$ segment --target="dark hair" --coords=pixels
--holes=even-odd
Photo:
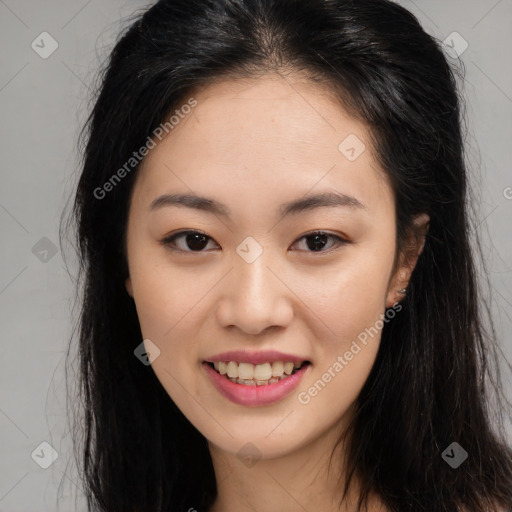
[[[271,72],[303,75],[335,92],[341,103],[369,128],[376,154],[394,189],[397,219],[397,251],[402,249],[414,216],[425,211],[431,218],[424,249],[413,272],[401,314],[385,325],[376,361],[356,403],[354,420],[347,432],[349,480],[340,486],[340,500],[354,475],[362,480],[361,507],[370,493],[376,492],[391,511],[495,510],[495,505],[512,506],[512,453],[502,429],[494,426],[488,398],[489,381],[499,390],[487,359],[497,352],[492,324],[485,328],[481,307],[472,248],[461,112],[456,76],[437,41],[425,32],[411,12],[388,0],[162,0],[138,17],[116,43],[103,73],[96,103],[84,131],[87,141],[73,212],[79,252],[81,303],[79,326],[80,402],[84,423],[75,425],[76,441],[84,440],[79,450],[89,507],[103,511],[166,511],[207,510],[216,497],[216,481],[206,439],[189,423],[165,391],[150,367],[142,365],[132,352],[143,341],[134,303],[123,285],[128,272],[125,250],[127,215],[137,166],[101,200],[95,194],[182,102],[195,91],[223,78],[250,78]],[[442,459],[442,451],[456,440],[470,455],[459,469],[453,469]]]

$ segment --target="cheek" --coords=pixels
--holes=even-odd
[[[213,276],[195,277],[192,272],[180,270],[169,264],[159,251],[148,253],[134,251],[131,255],[130,264],[130,275],[134,291],[134,299],[143,338],[151,340],[159,349],[159,355],[152,363],[152,368],[165,390],[178,405],[185,404],[191,398],[183,395],[183,387],[188,388],[198,369],[197,353],[200,336],[197,335],[198,315],[204,314],[203,309],[204,304],[201,300],[207,290],[214,286]]]
[[[198,413],[193,406],[192,396],[196,395],[195,384],[200,368],[197,357],[200,337],[197,333],[198,317],[201,313],[201,287],[191,287],[191,293],[187,293],[176,280],[178,276],[163,275],[152,268],[134,278],[137,285],[135,296],[137,312],[143,337],[152,341],[158,348],[160,352],[158,356],[150,365],[160,383],[172,400],[187,417],[195,418]]]
[[[380,314],[384,313],[389,277],[394,254],[394,247],[385,250],[381,247],[380,251],[366,250],[354,250],[352,254],[340,263],[320,275],[314,276],[305,283],[303,288],[305,300],[312,308],[327,329],[319,338],[328,339],[335,349],[340,349],[345,344],[356,337],[362,331],[371,326],[380,318]],[[297,283],[305,278],[297,275]]]
[[[389,270],[392,260],[383,253],[381,258],[361,258],[356,262],[348,264],[325,283],[322,293],[318,293],[314,304],[323,325],[328,327],[321,337],[319,328],[315,350],[316,364],[310,378],[302,383],[296,394],[297,410],[305,425],[320,434],[320,428],[333,425],[343,417],[357,398],[368,377],[376,359],[383,327],[385,323],[385,300]]]
[[[158,247],[151,250],[141,251],[134,250],[131,254],[130,263],[130,275],[134,293],[134,298],[143,336],[162,340],[170,340],[175,332],[180,330],[186,325],[190,325],[195,312],[201,305],[201,299],[209,289],[213,288],[218,278],[212,272],[202,271],[197,267],[182,268],[173,263],[165,251]]]

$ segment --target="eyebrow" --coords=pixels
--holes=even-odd
[[[331,191],[307,196],[282,204],[279,209],[281,218],[292,215],[296,215],[308,211],[324,207],[348,207],[356,209],[367,209],[364,205],[354,197],[339,192]],[[215,200],[193,194],[166,194],[158,197],[152,202],[149,208],[150,213],[164,207],[174,206],[195,209],[230,219],[230,209],[225,205]]]

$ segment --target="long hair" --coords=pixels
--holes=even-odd
[[[223,78],[251,78],[273,72],[285,75],[299,72],[336,93],[341,105],[369,128],[379,162],[391,181],[395,198],[397,222],[397,251],[404,248],[405,236],[414,216],[425,211],[431,218],[424,248],[410,281],[402,312],[384,326],[376,361],[355,405],[354,420],[347,431],[347,481],[340,485],[340,500],[354,476],[361,480],[360,507],[376,492],[392,512],[493,511],[495,505],[512,506],[512,452],[488,405],[491,376],[489,360],[496,351],[493,324],[485,325],[473,250],[461,102],[457,88],[457,75],[445,58],[440,43],[422,29],[417,19],[407,10],[388,0],[161,0],[136,18],[119,38],[103,70],[94,107],[84,129],[83,164],[72,211],[80,269],[79,361],[80,369],[77,403],[84,415],[73,429],[89,510],[125,512],[207,510],[216,497],[216,482],[207,442],[173,403],[149,366],[141,365],[133,350],[143,341],[135,307],[123,284],[128,274],[125,240],[129,202],[138,165],[126,171],[106,195],[98,192],[169,116],[197,90]],[[443,458],[442,452],[455,441],[469,454],[463,465],[454,470]]]

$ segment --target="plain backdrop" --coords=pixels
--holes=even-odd
[[[2,240],[0,291],[2,348],[0,362],[0,425],[2,452],[0,467],[0,512],[84,511],[85,507],[72,457],[70,437],[66,419],[64,357],[71,332],[74,289],[65,267],[59,244],[59,221],[67,200],[72,193],[78,176],[77,137],[90,108],[90,93],[98,68],[123,24],[121,20],[146,4],[132,0],[0,0],[0,34],[2,62],[0,73],[1,157],[0,217]],[[512,360],[512,241],[510,236],[512,219],[512,72],[507,55],[512,44],[512,0],[402,0],[401,4],[416,14],[428,32],[461,52],[460,60],[450,59],[453,63],[466,69],[464,92],[467,99],[469,159],[483,246],[491,280],[492,299],[488,299],[493,311],[502,350]],[[39,464],[51,461],[52,448],[59,456],[46,470]],[[512,395],[509,371],[507,386],[508,397]],[[68,261],[71,270],[75,268],[73,261]]]

